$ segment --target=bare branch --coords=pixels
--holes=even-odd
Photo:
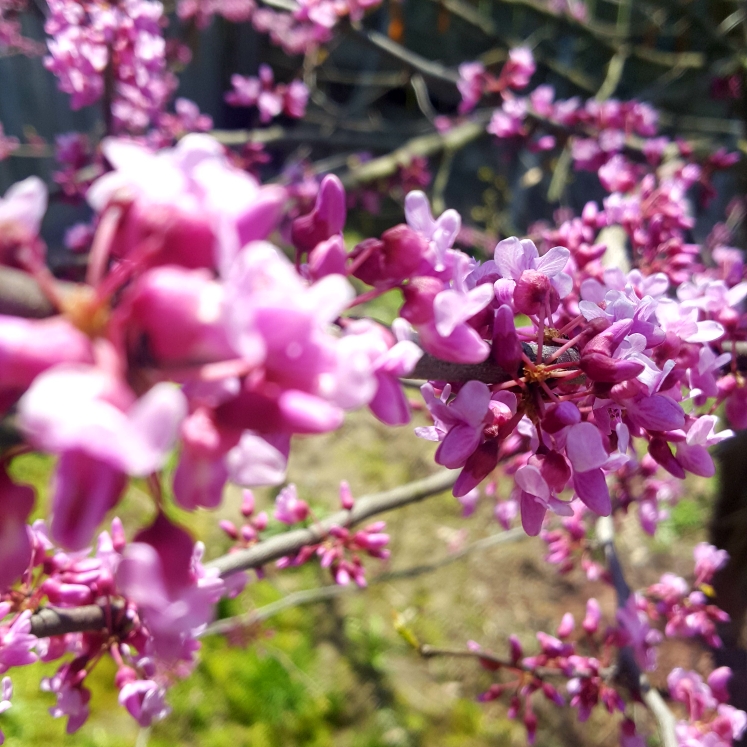
[[[442,64],[428,59],[402,46],[385,35],[373,30],[362,28],[353,28],[353,33],[360,39],[382,52],[386,54],[426,77],[435,79],[456,85],[459,78],[458,73],[451,68]]]
[[[350,593],[361,592],[372,586],[397,580],[414,578],[429,573],[456,562],[474,553],[500,545],[522,540],[528,537],[522,529],[518,528],[494,534],[477,541],[433,563],[398,570],[379,574],[371,579],[367,587],[359,587],[353,583],[343,586],[335,584],[312,589],[302,590],[291,593],[276,601],[251,611],[217,621],[208,626],[202,635],[223,634],[240,627],[249,626],[267,619],[287,609],[303,605],[316,603]]]
[[[239,571],[258,567],[281,557],[295,553],[305,546],[321,541],[333,526],[353,526],[375,515],[392,510],[440,493],[452,486],[458,475],[457,471],[444,470],[426,478],[403,485],[388,491],[359,498],[352,510],[336,512],[308,528],[291,531],[268,539],[251,548],[219,557],[206,565],[212,568],[217,568],[223,577]],[[108,629],[113,606],[94,604],[66,610],[55,608],[42,608],[31,617],[31,632],[38,637],[47,637],[72,632]]]
[[[492,114],[491,110],[478,113],[471,121],[461,124],[442,134],[437,132],[413,138],[389,154],[372,160],[350,169],[340,177],[346,188],[350,188],[373,181],[391,176],[402,166],[409,165],[415,157],[429,157],[444,150],[457,151],[485,134],[485,127]]]
[[[0,267],[0,314],[19,316],[29,318],[43,318],[52,315],[57,312],[32,276],[22,271],[8,267]],[[58,287],[62,295],[67,291],[74,288],[75,284],[58,281]]]
[[[40,638],[76,632],[115,629],[127,621],[124,616],[125,607],[121,601],[114,601],[109,604],[96,604],[67,609],[48,607],[39,610],[32,615],[30,622],[32,634]]]

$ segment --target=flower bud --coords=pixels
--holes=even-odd
[[[514,308],[520,313],[531,315],[540,314],[544,316],[548,311],[552,313],[556,310],[559,304],[559,295],[552,285],[549,277],[541,272],[534,270],[525,270],[518,280],[513,294]]]

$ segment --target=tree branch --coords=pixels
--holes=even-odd
[[[265,540],[250,548],[220,557],[206,564],[208,568],[216,568],[223,577],[239,571],[258,567],[284,556],[293,554],[308,545],[318,543],[326,537],[333,526],[350,527],[378,514],[392,510],[440,493],[452,486],[458,476],[458,471],[444,470],[429,477],[406,484],[385,492],[359,498],[352,510],[339,511],[306,528],[290,531]],[[117,610],[116,605],[93,604],[75,608],[69,610],[50,607],[41,609],[31,616],[31,632],[38,637],[47,637],[73,632],[108,629],[112,609]]]
[[[62,635],[75,632],[104,630],[110,628],[116,630],[120,625],[128,623],[125,614],[125,606],[121,601],[117,600],[110,603],[96,604],[67,609],[51,607],[42,608],[32,615],[30,622],[32,634],[40,638],[55,635]]]
[[[437,132],[413,138],[400,147],[390,153],[352,168],[340,176],[344,186],[350,188],[393,175],[402,166],[410,164],[415,157],[429,157],[444,150],[457,151],[485,134],[485,127],[492,114],[492,110],[479,112],[472,120],[456,126],[447,132],[442,134]]]
[[[294,554],[307,545],[315,544],[323,540],[333,526],[348,527],[353,526],[375,515],[416,502],[439,493],[454,485],[458,472],[450,470],[444,470],[429,477],[400,486],[391,490],[358,499],[352,509],[339,511],[306,528],[294,530],[268,539],[250,548],[223,556],[206,564],[208,568],[217,568],[222,578],[238,571],[259,567],[267,563],[285,556]]]
[[[677,747],[678,743],[675,730],[675,718],[658,691],[650,685],[647,677],[640,669],[632,654],[632,650],[627,646],[620,650],[620,669],[626,681],[637,690],[656,721],[661,738],[663,747]],[[596,535],[604,551],[608,569],[616,592],[618,608],[624,607],[629,599],[631,592],[614,545],[614,523],[611,517],[599,517],[596,526]]]
[[[365,591],[368,587],[397,580],[414,578],[429,573],[456,562],[471,554],[500,545],[522,540],[529,536],[521,529],[518,528],[494,534],[477,541],[433,563],[411,567],[379,574],[372,578],[367,587],[359,587],[353,583],[343,586],[335,584],[293,592],[276,601],[251,611],[216,621],[206,628],[202,635],[225,634],[239,627],[249,626],[267,619],[287,609],[302,605],[317,603],[346,594]]]
[[[32,318],[43,318],[55,314],[56,310],[32,276],[25,272],[8,267],[0,267],[0,314]],[[57,281],[56,287],[58,287],[62,295],[74,288],[75,284],[62,281]]]

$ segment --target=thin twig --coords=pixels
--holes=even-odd
[[[408,505],[440,493],[452,486],[458,475],[457,471],[444,470],[426,478],[403,485],[388,491],[359,498],[352,509],[337,512],[306,528],[292,531],[270,538],[250,548],[218,558],[207,564],[208,568],[216,568],[223,577],[239,571],[258,567],[284,556],[291,555],[307,545],[318,543],[326,537],[333,526],[353,526],[375,515]],[[105,629],[109,607],[93,604],[66,610],[44,608],[34,613],[31,619],[31,632],[38,637],[48,637],[65,633]]]
[[[527,534],[519,528],[498,533],[477,541],[431,564],[420,565],[379,574],[370,580],[367,587],[359,587],[353,583],[343,586],[335,584],[312,589],[302,590],[291,593],[276,601],[251,611],[217,621],[208,626],[201,635],[224,634],[239,627],[245,627],[265,620],[287,609],[303,605],[316,603],[350,593],[365,591],[368,587],[397,580],[413,578],[433,572],[458,561],[471,554],[504,544],[527,539]]]
[[[444,470],[429,477],[400,486],[391,490],[358,499],[352,509],[337,512],[303,529],[294,530],[268,539],[250,548],[229,554],[208,563],[207,567],[217,569],[223,578],[238,571],[259,567],[274,560],[296,553],[302,548],[322,541],[328,534],[332,526],[347,527],[353,526],[375,515],[416,502],[444,491],[453,485],[458,474],[456,471]]]

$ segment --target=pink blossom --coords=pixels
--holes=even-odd
[[[636,661],[642,669],[651,670],[655,668],[656,662],[656,646],[662,641],[662,636],[658,631],[651,628],[644,613],[639,610],[638,602],[636,594],[631,594],[625,606],[618,609],[616,616],[623,645],[631,645]]]
[[[289,116],[299,118],[304,116],[309,94],[308,89],[304,83],[298,80],[293,81],[289,86],[281,85],[275,85],[272,69],[266,65],[260,65],[259,77],[244,77],[240,75],[232,75],[231,80],[234,89],[225,95],[226,102],[231,105],[244,107],[257,106],[260,113],[260,122],[266,123],[283,112]]]
[[[309,513],[309,508],[306,502],[298,498],[297,491],[295,485],[290,484],[277,495],[275,502],[275,508],[274,517],[278,520],[289,525],[304,521],[307,517]]]
[[[499,242],[495,248],[494,261],[502,278],[495,283],[496,295],[500,298],[503,294],[512,293],[515,299],[516,289],[525,272],[535,272],[549,280],[559,299],[565,298],[571,290],[572,282],[570,276],[562,272],[570,255],[569,250],[563,247],[554,247],[541,258],[535,244],[529,240],[521,240],[514,237]],[[545,297],[549,299],[549,292],[545,290]]]
[[[116,583],[122,594],[135,604],[152,638],[155,653],[159,659],[169,663],[184,657],[196,632],[211,619],[213,611],[212,605],[220,594],[220,581],[217,586],[213,579],[195,567],[195,545],[185,530],[170,521],[160,512],[151,527],[140,531],[126,547],[116,572]]]
[[[138,401],[126,385],[107,372],[90,366],[68,364],[53,368],[38,376],[19,404],[19,422],[27,437],[38,447],[61,456],[55,480],[52,532],[54,538],[72,549],[83,548],[103,516],[118,500],[125,485],[125,474],[145,476],[161,467],[174,444],[180,422],[186,414],[186,402],[182,393],[172,384],[158,384]]]
[[[518,89],[526,87],[535,71],[536,67],[531,49],[527,47],[517,47],[509,51],[509,58],[501,72],[501,79],[509,87]]]
[[[38,657],[34,650],[37,646],[38,640],[31,632],[31,610],[26,610],[17,615],[9,622],[2,622],[10,612],[10,605],[6,602],[0,602],[0,675],[13,667],[26,665],[37,661]]]
[[[321,242],[341,233],[345,224],[346,216],[345,191],[338,177],[328,174],[321,182],[317,193],[314,207],[312,211],[295,219],[292,224],[291,231],[291,236],[293,243],[300,252],[309,252]]]
[[[88,689],[80,685],[72,686],[65,677],[58,675],[48,678],[42,678],[41,689],[48,692],[53,692],[57,697],[57,704],[49,709],[50,714],[55,718],[68,717],[66,729],[67,734],[74,734],[86,721],[90,713],[89,703],[91,694]]]
[[[416,434],[423,438],[440,441],[435,458],[438,463],[452,469],[464,466],[467,459],[475,450],[482,441],[483,428],[487,419],[491,395],[487,385],[476,381],[470,381],[463,386],[453,400],[447,404],[436,399],[431,385],[427,384],[422,387],[422,392],[435,423],[432,427],[416,429]]]
[[[240,247],[248,241],[265,238],[275,226],[286,194],[284,189],[276,186],[261,187],[253,177],[230,166],[220,145],[207,135],[189,134],[182,139],[174,149],[166,149],[154,154],[142,146],[121,140],[107,139],[102,145],[106,158],[116,169],[95,181],[86,196],[92,207],[100,212],[126,194],[126,211],[118,226],[111,249],[113,257],[131,256],[149,240],[156,243],[147,256],[138,260],[152,264],[175,264],[190,268],[201,267],[227,269]]]
[[[707,450],[707,446],[712,446],[734,435],[731,430],[725,429],[716,434],[715,429],[718,417],[710,415],[702,415],[689,425],[685,442],[678,443],[676,447],[676,458],[683,468],[695,474],[705,477],[712,477],[715,473],[715,467],[712,459]]]
[[[728,561],[729,556],[726,550],[716,548],[706,542],[702,542],[697,544],[694,550],[696,580],[695,585],[710,583],[716,571],[723,567]]]
[[[483,87],[485,83],[485,69],[482,63],[478,62],[463,63],[459,67],[459,79],[457,83],[457,87],[462,97],[462,100],[459,106],[459,114],[465,114],[473,110],[481,98]]]
[[[16,484],[10,479],[4,466],[0,466],[0,593],[12,584],[28,569],[32,555],[32,547],[26,524],[34,505],[35,495],[32,486]]]
[[[433,219],[428,199],[422,191],[411,191],[405,197],[405,214],[408,225],[430,242],[430,246],[434,256],[434,265],[437,272],[443,268],[447,253],[452,247],[461,227],[461,217],[458,212],[452,209],[447,210],[437,219]]]
[[[121,688],[118,699],[120,704],[124,706],[141,727],[148,727],[153,723],[161,720],[169,714],[171,710],[164,700],[165,690],[152,680],[137,680],[127,683]]]

